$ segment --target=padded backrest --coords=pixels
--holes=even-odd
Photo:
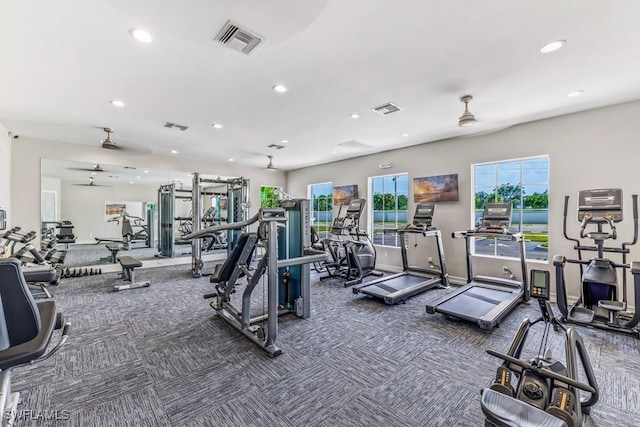
[[[228,281],[239,260],[240,256],[246,245],[249,237],[249,233],[242,233],[239,237],[234,248],[223,264],[217,276],[220,283]]]
[[[12,347],[30,341],[38,335],[41,326],[39,312],[23,275],[20,265],[20,261],[15,258],[9,258],[7,259],[0,259],[0,295],[3,320],[0,324],[4,323],[6,327],[6,337],[2,337],[3,344]]]
[[[124,217],[122,221],[123,221],[122,226],[122,233],[123,237],[128,235],[133,236],[133,231],[130,220],[128,217]]]

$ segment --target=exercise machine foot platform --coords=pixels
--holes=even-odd
[[[482,224],[475,229],[464,232],[454,232],[453,237],[464,237],[466,242],[467,267],[468,279],[467,284],[451,293],[438,298],[430,302],[426,306],[427,313],[441,313],[445,315],[477,323],[480,328],[489,330],[497,327],[505,316],[521,303],[529,301],[529,290],[527,284],[527,269],[523,236],[521,232],[516,233],[510,232],[512,203],[487,203],[484,210]],[[511,274],[509,279],[489,276],[474,276],[472,268],[471,240],[476,237],[495,239],[496,243],[501,239],[508,239],[518,244],[522,274],[522,280],[516,280],[515,276]],[[512,273],[505,267],[506,273]]]
[[[135,268],[140,267],[143,265],[141,261],[129,256],[125,256],[118,258],[118,260],[122,267],[122,271],[121,275],[124,281],[130,282],[122,285],[114,285],[114,291],[119,291],[139,288],[146,287],[150,287],[150,281],[135,282]]]

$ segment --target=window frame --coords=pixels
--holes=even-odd
[[[385,239],[383,238],[381,243],[375,243],[374,224],[374,202],[373,181],[376,179],[392,177],[406,176],[407,182],[407,186],[406,193],[397,191],[394,193],[394,197],[396,205],[395,209],[396,215],[396,229],[408,223],[409,207],[410,202],[409,197],[411,188],[409,183],[410,177],[408,172],[400,172],[398,173],[394,173],[382,175],[370,176],[368,179],[368,203],[369,207],[367,209],[367,229],[371,242],[375,245],[380,247],[395,248],[401,248],[402,243],[398,234],[394,236],[395,241],[394,245],[385,244]],[[407,200],[407,208],[406,213],[407,217],[407,221],[403,222],[398,222],[398,213],[405,211],[398,210],[398,195],[406,194]],[[381,230],[385,229],[384,224]],[[386,195],[391,193],[382,193]]]
[[[310,212],[311,218],[314,218],[314,212],[315,212],[313,204],[313,186],[320,186],[329,185],[332,191],[328,194],[331,196],[331,209],[323,211],[317,211],[320,212],[328,212],[330,217],[329,219],[323,222],[319,222],[317,219],[312,222],[312,224],[316,229],[320,238],[329,237],[330,231],[322,231],[318,230],[318,224],[325,225],[330,229],[333,219],[333,181],[326,181],[328,182],[323,182],[308,184],[307,189],[308,198],[310,202]]]
[[[528,156],[510,159],[475,163],[471,165],[471,183],[470,200],[471,204],[470,215],[470,220],[471,228],[475,228],[476,224],[476,208],[475,199],[478,188],[476,186],[476,167],[487,165],[496,165],[495,178],[495,184],[492,188],[496,189],[500,187],[498,179],[498,165],[506,163],[520,162],[520,182],[516,185],[520,184],[520,208],[514,208],[514,212],[520,210],[520,221],[517,227],[522,231],[524,224],[524,217],[523,213],[524,209],[524,192],[527,186],[546,186],[547,196],[547,221],[546,228],[548,246],[550,232],[549,215],[550,174],[550,165],[551,163],[549,154],[541,154],[543,155]],[[524,173],[523,162],[538,159],[546,159],[547,163],[547,179],[546,183],[540,182],[522,182]],[[471,243],[471,255],[475,257],[482,257],[496,259],[519,260],[519,257],[511,257],[497,254],[495,246],[493,255],[481,253],[476,253],[475,246],[475,238]],[[546,264],[550,264],[549,253],[547,250],[547,259],[529,258],[525,251],[525,258],[526,262]],[[478,187],[481,188],[490,188],[488,187]]]

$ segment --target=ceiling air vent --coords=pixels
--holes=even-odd
[[[285,146],[276,144],[271,144],[266,147],[270,148],[274,148],[279,150],[285,148]]]
[[[164,123],[164,127],[169,128],[176,128],[182,131],[186,131],[188,128],[188,126],[181,125],[169,122]]]
[[[372,110],[382,115],[387,115],[402,110],[402,108],[394,103],[389,102],[384,104],[377,107],[372,108]]]
[[[225,24],[214,39],[233,49],[241,52],[247,55],[253,51],[265,38],[249,30],[242,28],[237,24],[229,20]]]
[[[351,140],[343,143],[337,144],[341,147],[342,147],[354,150],[361,150],[373,148],[373,146],[355,140]]]

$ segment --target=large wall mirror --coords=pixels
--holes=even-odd
[[[115,262],[113,250],[118,249],[116,256],[128,255],[141,260],[168,256],[159,250],[158,193],[161,186],[173,184],[179,195],[175,200],[173,212],[176,243],[172,252],[173,256],[191,256],[191,244],[180,241],[180,235],[194,229],[189,219],[192,211],[191,190],[193,177],[191,173],[57,160],[43,158],[41,166],[41,212],[43,236],[59,236],[64,225],[71,226],[75,241],[69,244],[65,265],[70,267],[105,264]],[[227,185],[212,183],[201,189],[205,193],[200,199],[200,208],[205,216],[202,227],[226,220],[227,201],[226,197]],[[223,244],[209,246],[210,251],[225,251]],[[222,177],[202,174],[200,178],[221,179],[233,179],[230,177]]]

